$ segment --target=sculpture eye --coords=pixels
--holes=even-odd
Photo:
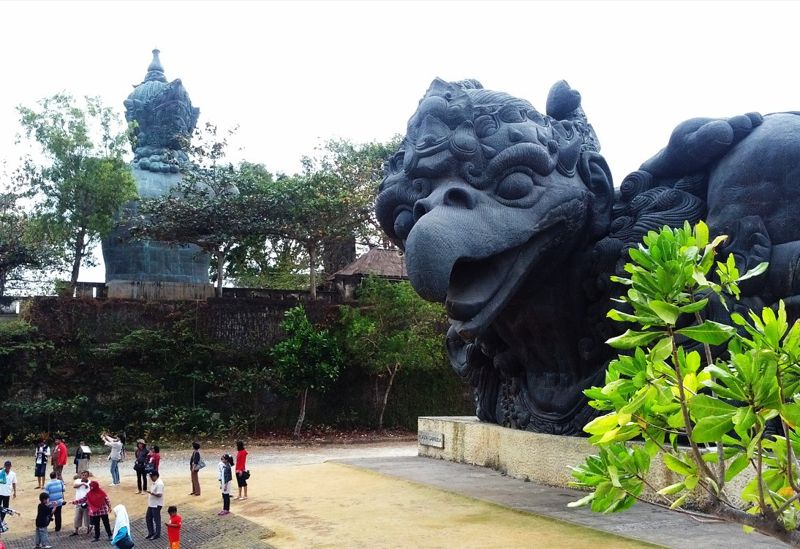
[[[520,123],[525,121],[525,115],[523,110],[516,106],[512,105],[508,105],[500,109],[498,114],[501,121],[507,123]]]
[[[414,222],[412,212],[407,208],[402,208],[395,211],[394,232],[397,238],[404,240],[407,238],[413,226]]]
[[[498,129],[498,125],[492,116],[488,115],[484,115],[478,117],[475,121],[475,129],[476,135],[480,138],[485,138],[495,133]]]
[[[498,197],[508,200],[517,200],[525,197],[532,192],[534,185],[531,175],[521,172],[515,172],[508,175],[499,183],[495,192]]]

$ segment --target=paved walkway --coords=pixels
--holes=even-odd
[[[521,511],[548,517],[674,549],[733,549],[737,548],[760,549],[786,547],[785,545],[761,534],[745,534],[740,526],[718,522],[700,522],[690,517],[646,504],[638,504],[625,512],[613,514],[594,513],[585,508],[575,509],[565,507],[569,503],[586,494],[572,489],[547,487],[509,477],[491,469],[421,457],[393,457],[346,460],[337,460],[338,462],[482,500]]]
[[[273,534],[268,529],[234,514],[221,517],[187,506],[182,506],[181,515],[185,523],[182,532],[181,547],[190,549],[266,549],[270,547],[264,540]],[[102,548],[110,547],[101,523],[101,542],[92,544],[93,534],[87,535],[82,527],[80,536],[72,536],[72,515],[71,508],[63,515],[70,518],[61,532],[57,533],[50,529],[50,542],[55,549]],[[162,535],[160,539],[151,541],[145,539],[147,531],[144,519],[140,518],[131,523],[136,548],[166,549],[168,545],[166,527],[162,526]],[[33,535],[19,538],[12,530],[3,538],[9,549],[30,549],[34,547]],[[162,510],[162,520],[168,520],[166,512]],[[32,530],[27,520],[23,527]],[[21,522],[15,519],[12,529]],[[113,516],[110,522],[113,529]]]

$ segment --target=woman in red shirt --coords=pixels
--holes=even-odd
[[[247,478],[249,478],[249,473],[246,467],[246,461],[248,453],[245,449],[242,439],[236,442],[237,448],[235,467],[236,478],[239,491],[239,496],[235,499],[240,500],[247,500]]]
[[[85,497],[72,501],[73,504],[80,504],[87,503],[91,522],[95,530],[94,541],[99,540],[100,532],[100,522],[102,520],[109,542],[112,538],[112,532],[109,521],[108,514],[110,510],[110,502],[108,496],[100,487],[98,481],[92,480],[89,484],[89,491]]]

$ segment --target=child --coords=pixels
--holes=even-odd
[[[220,467],[220,479],[223,503],[223,509],[218,514],[220,517],[230,513],[230,491],[233,477],[232,472],[233,458],[227,454],[222,456]]]
[[[35,521],[36,530],[35,545],[35,549],[51,549],[52,547],[49,543],[49,539],[47,529],[53,514],[53,509],[49,504],[49,494],[46,492],[41,492],[39,496],[39,503],[37,509],[37,515]]]
[[[0,511],[3,512],[5,517],[20,515],[12,509],[4,507],[0,507]],[[0,520],[0,533],[4,533],[4,532],[8,531],[8,526],[4,520]],[[0,549],[6,549],[6,546],[2,540],[0,540]]]
[[[182,524],[182,520],[181,516],[177,514],[177,507],[173,505],[168,507],[167,511],[170,517],[169,522],[166,524],[169,543],[169,549],[180,549],[180,531]]]

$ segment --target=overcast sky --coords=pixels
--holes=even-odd
[[[754,111],[800,110],[800,72],[797,67],[800,4],[793,2],[494,2],[474,1],[420,2],[303,2],[135,2],[4,2],[0,2],[0,47],[3,55],[0,88],[0,160],[19,157],[13,141],[18,128],[15,107],[64,90],[76,95],[98,95],[122,112],[122,101],[143,78],[154,47],[159,47],[167,79],[181,78],[204,121],[240,128],[234,143],[240,157],[265,164],[271,171],[296,172],[301,155],[310,153],[324,138],[343,137],[357,142],[386,139],[405,130],[406,123],[433,78],[452,80],[476,78],[487,88],[508,92],[527,99],[542,112],[550,85],[563,78],[582,93],[584,108],[598,135],[616,183],[664,145],[677,122],[696,116],[728,116]],[[102,280],[102,272],[87,279]]]

